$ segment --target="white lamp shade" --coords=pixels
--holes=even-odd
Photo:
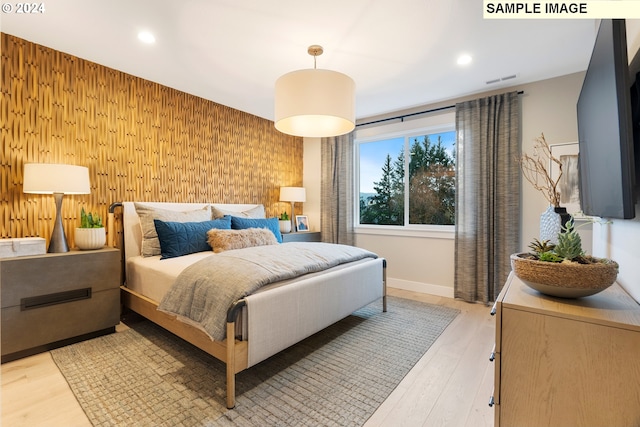
[[[295,202],[306,202],[306,192],[304,187],[280,187],[280,201]]]
[[[350,132],[355,128],[355,82],[348,76],[338,72],[320,69],[306,69],[288,73],[280,77],[275,83],[275,128],[281,132],[292,135],[307,137],[324,137],[340,135]]]
[[[32,163],[28,163],[24,165],[24,176],[23,193],[48,194],[60,193],[67,194],[90,194],[90,184],[88,167],[64,164]]]

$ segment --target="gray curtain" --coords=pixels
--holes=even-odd
[[[321,167],[322,171],[321,194],[321,235],[324,242],[354,245],[353,227],[354,221],[354,175],[354,132],[344,135],[321,139]]]
[[[519,250],[520,222],[520,171],[517,159],[520,155],[520,102],[517,91],[456,104],[457,146],[455,252],[455,272],[454,295],[466,301],[480,301],[486,304],[496,299],[510,271],[510,254]]]

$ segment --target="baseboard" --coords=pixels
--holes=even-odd
[[[411,281],[393,278],[387,278],[387,286],[400,289],[417,292],[449,298],[454,298],[454,289],[451,287]]]

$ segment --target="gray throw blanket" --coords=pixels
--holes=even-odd
[[[234,302],[254,292],[262,286],[282,280],[290,279],[309,273],[321,271],[341,264],[366,258],[377,258],[376,254],[356,247],[335,244],[310,242],[292,243],[276,245],[261,246],[228,251],[212,255],[195,263],[184,270],[178,277],[159,305],[159,310],[187,318],[201,327],[215,340],[222,341],[226,334],[226,315],[229,308]]]

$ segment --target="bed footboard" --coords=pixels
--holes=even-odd
[[[256,293],[246,297],[248,314],[248,339],[249,347],[248,366],[252,366],[338,321],[370,303],[383,299],[383,311],[385,293],[383,259],[377,258],[354,264],[346,268],[331,271],[264,292]]]

